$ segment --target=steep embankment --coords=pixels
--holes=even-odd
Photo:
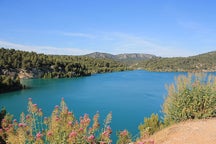
[[[151,135],[151,139],[154,139],[155,143],[156,144],[216,144],[216,118],[212,118],[214,119],[196,120],[189,120],[185,122],[181,122],[181,123],[170,126],[156,133],[152,136]]]

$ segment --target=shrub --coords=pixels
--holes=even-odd
[[[150,118],[144,118],[144,123],[139,125],[140,135],[143,136],[147,135],[151,135],[157,131],[159,130],[162,125],[162,123],[160,122],[158,114],[155,114],[153,113]]]
[[[90,117],[86,114],[79,119],[79,120],[75,118],[74,114],[68,110],[66,103],[62,100],[59,106],[55,106],[51,116],[49,117],[43,117],[42,109],[38,108],[37,104],[34,104],[31,99],[29,99],[28,106],[28,114],[26,115],[23,113],[21,114],[19,123],[15,118],[12,122],[12,115],[8,114],[5,115],[5,109],[3,112],[5,116],[2,120],[2,126],[0,129],[0,135],[3,139],[2,143],[4,144],[4,142],[11,144],[17,143],[26,144],[111,144],[112,142],[110,137],[112,132],[110,125],[112,118],[112,113],[109,113],[104,121],[102,129],[100,128],[99,119],[99,113],[96,113],[93,118],[93,122],[92,123]],[[119,139],[117,140],[117,144],[154,144],[154,141],[152,140],[145,139],[142,137],[133,142],[131,134],[126,130],[121,131],[117,134]]]
[[[212,75],[202,74],[188,74],[188,76],[182,75],[176,78],[175,83],[168,86],[168,94],[166,98],[163,106],[164,118],[166,124],[169,124],[189,119],[198,119],[214,117],[216,116],[216,77]]]
[[[2,121],[6,115],[6,109],[4,108],[2,108],[0,112],[0,144],[5,144],[5,142],[2,138],[1,136],[2,130],[1,131],[2,127]]]
[[[124,131],[119,131],[121,132],[117,133],[118,139],[117,144],[130,144],[128,143],[132,142],[131,134],[126,130],[122,130]]]
[[[40,144],[48,143],[57,144],[63,143],[74,144],[83,144],[92,143],[109,144],[112,142],[110,138],[112,131],[110,127],[110,123],[112,118],[112,113],[108,114],[106,119],[104,123],[104,127],[100,129],[100,125],[98,120],[99,118],[99,113],[96,113],[93,119],[92,125],[90,126],[91,121],[88,115],[86,114],[78,120],[74,117],[73,113],[69,111],[63,99],[60,106],[56,106],[52,113],[51,117],[47,118],[43,118],[43,113],[41,109],[37,105],[32,103],[31,98],[28,103],[28,115],[21,114],[19,123],[17,120],[10,121],[5,117],[2,121],[2,129],[0,129],[0,134],[7,143],[11,143]]]

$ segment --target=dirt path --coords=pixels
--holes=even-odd
[[[174,125],[173,125],[158,132],[151,137],[151,139],[154,139],[155,143],[156,144],[216,144],[216,118],[212,119],[204,120],[200,120],[188,121],[184,122]]]

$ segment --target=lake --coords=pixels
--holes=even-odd
[[[151,72],[140,70],[128,71],[93,75],[88,77],[75,78],[69,79],[35,79],[23,80],[23,83],[33,88],[14,92],[0,94],[0,107],[5,106],[8,112],[14,115],[18,119],[21,112],[26,112],[27,108],[28,98],[32,98],[33,102],[38,104],[38,106],[42,108],[45,115],[49,117],[56,104],[58,106],[63,96],[70,110],[72,110],[77,118],[86,113],[92,117],[98,110],[100,114],[100,120],[103,121],[108,113],[112,111],[113,117],[111,127],[113,131],[112,138],[116,141],[116,131],[127,129],[134,135],[138,134],[138,125],[143,122],[144,117],[148,117],[153,113],[159,113],[161,116],[161,109],[166,93],[165,84],[169,84],[173,82],[175,77],[184,73],[166,72]]]

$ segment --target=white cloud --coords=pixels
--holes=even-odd
[[[33,51],[39,53],[50,54],[67,55],[81,55],[90,53],[92,51],[86,50],[75,48],[60,48],[49,46],[32,46],[20,44],[18,44],[6,41],[0,41],[0,47],[9,48],[11,48],[19,50],[28,51]]]

